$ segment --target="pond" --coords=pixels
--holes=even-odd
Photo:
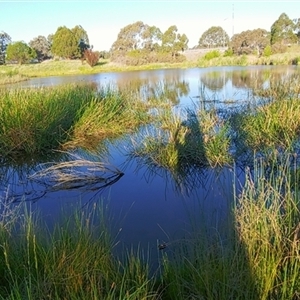
[[[57,188],[32,179],[31,175],[43,168],[43,163],[51,161],[60,161],[64,159],[64,154],[57,154],[56,156],[17,163],[2,164],[0,171],[0,197],[3,203],[16,203],[26,200],[29,210],[37,210],[50,227],[61,217],[74,213],[74,209],[87,209],[100,201],[108,205],[110,216],[119,246],[140,246],[144,248],[157,249],[157,245],[163,243],[172,246],[176,241],[191,232],[194,226],[206,225],[216,229],[221,227],[231,206],[235,191],[243,180],[243,169],[235,167],[219,169],[204,168],[194,173],[182,184],[175,181],[167,170],[154,170],[128,155],[128,142],[130,136],[123,137],[107,145],[104,152],[100,146],[97,155],[78,149],[72,154],[91,159],[104,161],[121,171],[122,175],[114,177],[108,182],[70,188],[62,186]],[[261,100],[254,95],[253,90],[259,87],[268,85],[268,79],[270,75],[283,78],[300,71],[298,67],[254,66],[252,67],[221,67],[182,69],[174,69],[112,73],[104,73],[91,75],[37,78],[13,85],[13,87],[34,87],[54,85],[83,81],[94,82],[100,86],[112,85],[119,87],[139,88],[142,94],[148,93],[151,86],[160,86],[168,91],[167,96],[171,98],[175,108],[201,106],[210,108],[211,104],[220,111],[238,109],[246,103],[255,105]]]

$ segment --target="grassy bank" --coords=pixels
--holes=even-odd
[[[192,62],[176,63],[162,63],[137,66],[128,66],[114,63],[107,60],[100,61],[97,65],[92,68],[85,62],[83,63],[79,60],[64,60],[58,61],[51,60],[36,64],[12,65],[0,66],[0,84],[6,84],[21,81],[33,77],[61,76],[68,75],[93,74],[108,72],[117,72],[139,70],[146,70],[170,68],[184,68],[193,67],[196,65]]]
[[[221,66],[234,66],[239,65],[243,66],[252,65],[284,65],[299,64],[300,58],[300,50],[298,46],[294,46],[285,53],[275,54],[268,56],[263,56],[259,57],[254,55],[230,56],[225,56],[220,53],[216,57],[208,55],[199,54],[198,59],[193,58],[191,61],[188,57],[186,61],[178,63],[154,63],[136,66],[128,66],[111,62],[108,60],[100,60],[98,64],[92,68],[86,62],[82,62],[79,60],[59,60],[61,61],[51,60],[45,61],[41,63],[35,64],[14,65],[0,66],[0,84],[12,83],[25,80],[31,77],[61,76],[66,75],[94,74],[106,72],[117,72],[139,70],[146,70],[172,68],[189,68],[198,67]]]

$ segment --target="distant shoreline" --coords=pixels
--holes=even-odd
[[[220,52],[220,56],[212,59],[206,59],[205,54],[214,49],[189,49],[182,54],[186,56],[186,61],[175,63],[154,63],[136,66],[129,66],[116,63],[107,60],[101,59],[97,65],[92,68],[85,62],[82,63],[80,60],[48,60],[41,63],[20,65],[14,64],[0,66],[0,85],[4,85],[23,81],[33,77],[46,77],[55,76],[74,75],[93,74],[109,72],[121,72],[142,70],[181,68],[209,67],[216,66],[240,66],[263,65],[300,65],[300,44],[289,51],[285,53],[271,55],[267,57],[252,55],[230,56],[227,57],[223,56],[224,49],[218,49]]]

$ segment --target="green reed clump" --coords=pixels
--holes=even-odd
[[[143,160],[150,166],[162,167],[169,170],[174,174],[179,173],[189,165],[191,166],[196,165],[203,165],[205,161],[205,156],[203,150],[201,136],[199,129],[194,124],[195,116],[191,115],[187,121],[183,121],[183,112],[176,113],[169,109],[164,109],[157,112],[155,124],[151,126],[142,133],[142,137],[132,138],[132,155]]]
[[[129,90],[121,91],[111,87],[106,87],[98,91],[98,97],[88,103],[80,119],[76,123],[74,127],[72,144],[85,143],[83,142],[92,139],[100,141],[105,138],[115,137],[134,130],[139,126],[149,121],[149,116],[147,107],[133,90],[131,93]]]
[[[299,137],[300,129],[300,105],[298,99],[284,99],[286,100],[275,101],[269,104],[257,108],[254,113],[241,114],[238,120],[238,131],[244,142],[249,148],[258,151],[275,148],[292,149]]]
[[[203,138],[204,149],[206,158],[210,166],[214,167],[219,166],[223,166],[226,164],[230,164],[232,161],[229,150],[231,141],[229,133],[230,128],[228,123],[221,119],[214,110],[207,111],[203,110],[198,110],[198,116],[199,130],[201,130]]]
[[[237,222],[239,235],[247,254],[249,264],[249,268],[253,275],[258,296],[258,299],[298,299],[300,291],[300,279],[299,275],[300,263],[300,228],[299,224],[300,212],[299,186],[292,188],[291,171],[294,167],[290,163],[290,159],[283,158],[279,165],[266,173],[265,168],[263,163],[257,163],[254,175],[247,174],[246,183],[242,192],[239,198],[239,204],[235,215]]]
[[[163,255],[163,268],[162,281],[165,299],[187,299],[191,298],[204,299],[298,299],[300,291],[300,279],[299,275],[300,263],[300,209],[299,186],[293,188],[290,174],[295,167],[290,162],[290,157],[284,157],[278,166],[266,169],[264,161],[255,161],[255,169],[253,174],[248,170],[242,189],[236,197],[236,204],[228,220],[212,230],[206,227],[199,227],[177,246],[170,255]]]
[[[88,214],[83,211],[77,213],[73,216],[57,223],[53,231],[47,230],[46,226],[34,215],[27,213],[19,216],[15,223],[15,227],[5,230],[1,226],[0,243],[0,268],[1,272],[0,291],[0,299],[156,299],[157,293],[154,289],[154,280],[149,275],[147,262],[142,262],[140,253],[131,253],[121,261],[112,255],[112,250],[114,243],[108,232],[107,218],[101,205],[100,211],[96,204]]]
[[[229,126],[218,117],[215,111],[208,112],[203,110],[195,111],[190,109],[186,110],[182,110],[176,113],[170,108],[157,111],[156,122],[154,126],[142,133],[142,138],[138,137],[133,143],[133,156],[141,158],[149,165],[160,167],[170,170],[173,174],[182,173],[190,168],[208,166],[216,167],[225,165],[231,163],[232,159],[229,153],[230,142],[229,133]]]
[[[0,152],[5,155],[10,154],[31,154],[46,151],[57,147],[69,138],[69,132],[72,127],[79,118],[85,105],[95,97],[95,90],[93,85],[83,85],[73,85],[53,87],[49,87],[21,89],[1,89],[0,94]]]

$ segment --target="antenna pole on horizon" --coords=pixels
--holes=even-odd
[[[234,4],[232,4],[232,37],[234,34]]]

